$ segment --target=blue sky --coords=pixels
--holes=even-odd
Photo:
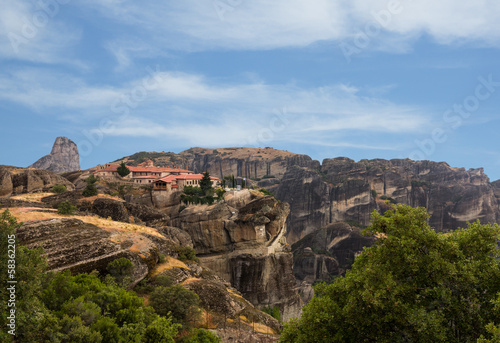
[[[406,158],[445,161],[454,167],[476,168],[483,167],[492,180],[500,179],[500,156],[498,134],[500,127],[500,3],[496,0],[459,1],[363,0],[342,1],[334,0],[201,0],[197,1],[65,0],[14,1],[0,0],[0,107],[2,122],[0,129],[0,164],[27,166],[49,152],[56,136],[67,136],[79,145],[82,169],[140,151],[181,151],[190,147],[267,146],[305,154],[317,159],[346,156],[356,160],[367,158]]]

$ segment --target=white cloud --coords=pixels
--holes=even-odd
[[[450,0],[422,0],[418,1],[402,0],[356,0],[347,2],[338,0],[277,0],[273,1],[223,0],[168,2],[158,2],[144,6],[132,0],[88,2],[87,3],[101,8],[104,15],[133,26],[144,35],[166,48],[186,50],[200,50],[217,48],[236,49],[272,49],[286,47],[301,47],[323,41],[350,41],[361,33],[366,33],[367,25],[378,26],[382,31],[370,38],[377,43],[371,47],[394,52],[408,51],[414,39],[426,33],[442,44],[473,42],[498,46],[500,42],[500,28],[497,24],[497,19],[500,15],[500,3],[495,0],[462,1]],[[396,8],[391,3],[399,4]]]
[[[71,64],[81,67],[86,67],[68,56],[66,48],[81,39],[81,31],[64,22],[61,15],[62,5],[57,2],[40,1],[35,3],[22,1],[13,1],[1,0],[0,23],[0,59],[13,59],[44,63],[64,63]],[[51,4],[43,7],[39,4]]]
[[[34,108],[41,113],[54,113],[61,121],[68,112],[78,115],[83,130],[101,130],[103,134],[111,136],[146,137],[170,140],[181,140],[190,145],[240,145],[265,144],[268,140],[294,141],[298,138],[311,141],[320,140],[326,145],[332,145],[329,135],[337,133],[356,132],[394,134],[423,132],[431,124],[424,110],[414,106],[394,103],[381,98],[360,95],[358,87],[342,84],[310,88],[302,88],[292,84],[243,83],[237,84],[221,84],[199,75],[171,72],[158,71],[118,87],[89,85],[77,78],[64,76],[64,74],[23,70],[0,75],[0,99],[8,100]],[[103,119],[108,121],[107,129],[100,128],[98,124]],[[344,144],[357,145],[361,144],[347,140]],[[147,90],[143,85],[152,85]],[[279,110],[285,106],[284,112]],[[89,126],[86,122],[94,123]]]

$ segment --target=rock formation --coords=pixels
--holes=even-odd
[[[20,168],[8,166],[0,166],[0,196],[8,196],[18,194],[45,191],[49,191],[54,185],[58,184],[66,186],[68,190],[74,190],[74,185],[66,179],[48,170],[30,169]]]
[[[172,225],[180,228],[190,234],[195,249],[203,264],[213,270],[221,277],[229,282],[253,304],[258,307],[278,306],[285,320],[300,315],[301,301],[295,289],[295,281],[292,271],[293,258],[284,238],[286,227],[285,223],[290,209],[287,204],[279,202],[271,196],[264,196],[258,192],[244,191],[226,195],[227,202],[209,206],[191,206],[181,211],[176,218],[173,213]]]
[[[91,272],[95,270],[105,274],[108,263],[120,257],[128,258],[134,266],[134,270],[129,287],[131,288],[146,277],[154,277],[160,275],[169,275],[175,284],[180,284],[198,294],[207,319],[206,325],[222,336],[246,337],[246,341],[259,341],[264,337],[270,337],[275,342],[281,326],[277,320],[259,310],[242,297],[240,293],[210,270],[192,261],[181,262],[177,258],[177,245],[153,228],[130,224],[124,224],[110,220],[96,220],[96,217],[61,218],[52,210],[47,209],[45,204],[38,203],[39,208],[32,207],[35,203],[28,203],[30,207],[10,208],[11,213],[25,223],[17,230],[16,237],[20,243],[30,248],[43,247],[49,270],[58,271],[69,270],[73,273]],[[165,228],[169,235],[177,237],[187,235],[174,228]],[[0,213],[6,206],[12,206],[11,199],[2,198],[0,202]],[[46,219],[25,221],[25,219],[43,215]]]
[[[500,218],[500,211],[493,187],[481,168],[466,170],[462,168],[453,168],[443,162],[400,160],[363,160],[357,163],[347,158],[324,159],[321,172],[302,167],[290,168],[274,191],[278,199],[290,203],[291,213],[289,220],[289,230],[287,238],[292,243],[323,226],[336,222],[345,221],[358,226],[369,225],[370,213],[374,210],[384,211],[387,201],[425,207],[430,215],[429,225],[439,231],[453,230],[465,226],[467,221],[479,220],[485,223],[497,222]]]
[[[30,166],[28,168],[34,168],[48,170],[58,173],[70,172],[80,169],[79,156],[77,145],[72,141],[65,137],[57,137],[53,146],[51,153],[41,158]]]

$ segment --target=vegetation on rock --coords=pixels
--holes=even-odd
[[[87,184],[86,188],[83,190],[82,195],[86,197],[89,197],[97,195],[98,193],[97,187],[95,185],[96,181],[97,183],[97,179],[94,175],[90,175],[86,180]]]
[[[331,284],[321,284],[315,287],[316,295],[305,307],[301,318],[287,324],[281,337],[281,342],[472,342],[481,338],[480,342],[489,342],[488,337],[498,337],[500,320],[500,282],[500,264],[497,240],[500,229],[497,225],[483,225],[478,222],[469,224],[467,228],[444,234],[435,232],[427,223],[428,215],[424,208],[414,208],[404,205],[395,205],[383,215],[373,212],[371,225],[365,231],[380,237],[374,246],[364,249],[345,276],[337,279]]]
[[[61,193],[63,193],[67,191],[67,187],[65,185],[57,184],[52,187],[52,192],[60,194]]]
[[[68,215],[72,215],[77,209],[77,207],[73,205],[68,201],[63,201],[58,205],[57,209],[59,214]]]

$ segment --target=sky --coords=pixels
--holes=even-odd
[[[345,156],[355,160],[376,158],[445,161],[453,167],[484,168],[491,181],[500,179],[500,155],[498,133],[500,126],[500,3],[496,0],[457,1],[453,0],[350,0],[197,0],[170,1],[96,0],[56,0],[20,1],[0,0],[0,163],[25,167],[49,153],[56,136],[66,136],[78,144],[82,168],[87,168],[141,151],[180,151],[197,146],[210,148],[238,146],[275,148],[308,155],[317,160]]]

